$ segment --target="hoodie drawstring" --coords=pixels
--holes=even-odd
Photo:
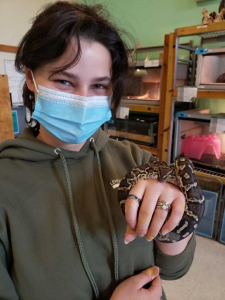
[[[58,155],[59,155],[62,161],[64,169],[66,179],[68,196],[73,223],[74,229],[78,244],[79,250],[81,257],[82,263],[89,279],[95,294],[96,299],[99,299],[99,291],[96,283],[88,263],[85,253],[82,239],[74,207],[70,178],[66,161],[64,156],[59,148],[58,148],[53,151]],[[114,258],[114,271],[115,279],[117,282],[119,278],[118,255],[118,247],[116,233],[115,228],[112,217],[105,189],[101,170],[101,166],[99,154],[96,146],[94,138],[91,138],[90,141],[96,155],[98,164],[98,171],[100,182],[102,192],[106,207],[110,228],[113,246]]]
[[[118,268],[119,270],[118,263],[118,247],[116,233],[115,228],[110,210],[110,209],[106,193],[104,186],[104,184],[101,169],[101,165],[98,150],[97,150],[94,138],[91,138],[90,141],[96,155],[98,164],[98,172],[101,185],[102,192],[106,207],[108,217],[111,233],[112,241],[113,245],[114,257],[114,268],[115,280],[118,281],[119,277],[119,273]]]
[[[69,174],[65,158],[60,149],[58,148],[54,150],[57,155],[59,155],[62,161],[66,178],[67,185],[67,189],[70,207],[71,212],[73,221],[73,224],[78,244],[80,254],[83,265],[91,284],[95,294],[96,299],[100,298],[99,297],[99,291],[96,283],[93,276],[86,257],[85,253],[82,239],[75,211],[73,203],[73,199],[71,185]]]

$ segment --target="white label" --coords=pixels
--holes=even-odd
[[[225,133],[225,118],[218,118],[212,117],[214,118],[211,118],[210,122],[210,126],[209,130],[210,132],[221,133]]]
[[[159,66],[160,62],[159,64],[159,60],[146,60],[148,61],[144,61],[144,67],[150,67]]]
[[[178,87],[178,92],[177,101],[182,102],[191,102],[192,100],[192,98],[197,97],[197,87],[190,87],[186,86],[184,87]]]
[[[123,119],[128,119],[129,117],[129,107],[121,106],[120,106],[117,111],[116,116],[116,118]]]
[[[202,26],[197,26],[197,28],[205,28],[209,26],[206,25],[200,25]]]

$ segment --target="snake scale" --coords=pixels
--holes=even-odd
[[[202,217],[204,212],[204,197],[198,181],[194,171],[194,167],[191,161],[186,157],[181,157],[176,160],[174,164],[169,165],[165,162],[161,162],[154,158],[147,164],[134,168],[121,180],[118,192],[118,197],[119,203],[124,214],[125,214],[125,203],[130,191],[139,180],[155,179],[161,182],[168,182],[180,188],[184,195],[186,200],[186,203],[184,213],[178,225],[170,232],[164,236],[159,233],[154,240],[167,243],[171,243],[179,241],[185,238],[197,228],[198,224]],[[167,220],[170,214],[169,211],[167,218]]]

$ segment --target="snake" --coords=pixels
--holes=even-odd
[[[172,165],[159,160],[154,156],[148,163],[134,168],[124,176],[120,183],[118,190],[118,201],[124,215],[125,215],[125,203],[130,191],[136,184],[140,180],[144,180],[155,179],[162,183],[167,182],[177,186],[185,196],[185,206],[183,215],[177,226],[171,231],[165,235],[163,235],[159,232],[154,241],[158,241],[166,243],[173,243],[182,240],[191,234],[197,227],[204,213],[205,199],[197,178],[192,161],[186,157],[178,157]],[[165,222],[169,219],[171,213],[170,209]],[[138,210],[140,210],[140,206]]]

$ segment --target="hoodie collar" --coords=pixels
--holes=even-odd
[[[56,158],[55,148],[44,143],[40,141],[34,137],[30,128],[25,128],[22,135],[18,138],[10,140],[6,140],[0,144],[0,158],[9,158],[25,160],[35,162],[39,162],[48,161]],[[97,149],[99,153],[105,146],[108,142],[109,136],[100,128],[90,137],[79,151],[73,151],[61,149],[63,154],[66,159],[80,160],[89,154],[90,152],[93,153],[93,150],[90,146],[90,139],[94,138]]]

